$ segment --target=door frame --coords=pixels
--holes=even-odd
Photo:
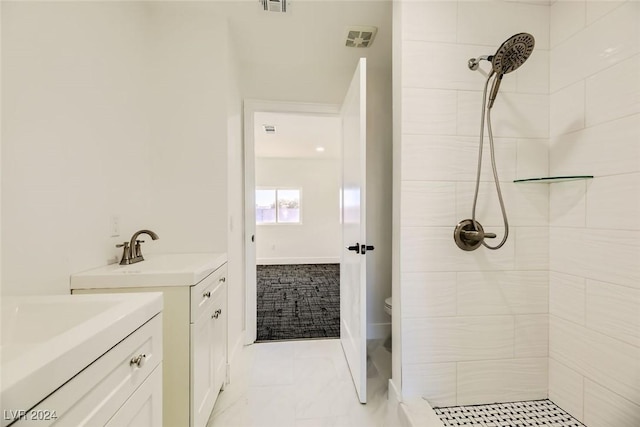
[[[251,240],[255,233],[255,154],[254,117],[255,113],[262,112],[304,114],[319,116],[340,117],[341,104],[304,103],[298,102],[275,101],[248,99],[243,101],[244,141],[244,208],[243,225],[244,235],[243,239],[244,267],[246,285],[245,304],[245,345],[253,344],[257,337],[257,296],[255,242]]]

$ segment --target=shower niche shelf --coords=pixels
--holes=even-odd
[[[538,177],[523,179],[519,179],[512,181],[515,183],[549,183],[562,182],[591,179],[595,177],[592,175],[574,175],[572,176],[558,176],[542,177]]]

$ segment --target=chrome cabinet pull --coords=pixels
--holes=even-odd
[[[139,368],[143,366],[146,361],[146,354],[138,354],[140,355],[134,357],[130,360],[130,364],[131,366],[135,365]]]
[[[203,298],[209,298],[211,297],[211,293],[212,292],[208,291],[204,293],[203,294]]]
[[[219,282],[223,282],[222,283],[226,282],[226,277],[221,277],[219,280]]]
[[[221,311],[223,310],[219,309],[214,312],[214,313],[211,317],[211,318],[216,319],[218,319],[219,315],[223,312]]]

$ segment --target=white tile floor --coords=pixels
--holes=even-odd
[[[371,343],[369,353],[377,361],[368,365],[368,402],[365,406],[359,403],[339,339],[261,343],[245,347],[231,373],[231,382],[219,396],[207,427],[380,427],[397,424],[388,418],[387,401],[387,383],[390,366],[390,355],[381,346],[381,342]]]

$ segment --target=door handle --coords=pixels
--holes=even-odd
[[[357,253],[360,252],[360,245],[361,244],[357,243],[353,246],[348,246],[347,248],[349,251],[353,251]]]
[[[374,246],[370,245],[368,245],[362,244],[361,247],[360,253],[363,255],[367,254],[366,253],[366,251],[370,251],[375,249]]]

